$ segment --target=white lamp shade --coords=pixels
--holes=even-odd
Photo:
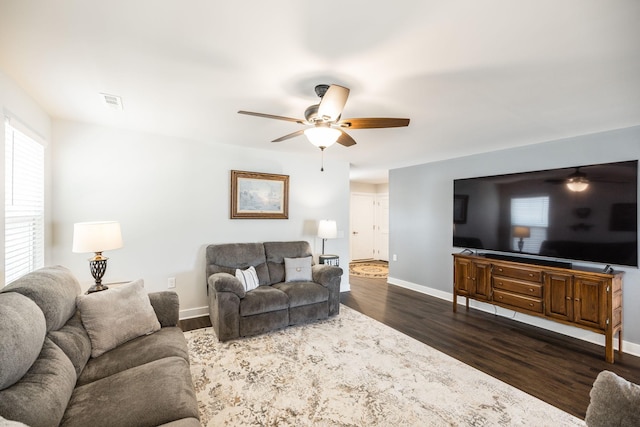
[[[74,230],[72,250],[75,253],[80,253],[99,252],[121,248],[123,245],[120,223],[116,221],[101,221],[97,222],[90,222],[74,223]]]
[[[322,147],[326,148],[334,144],[337,140],[341,133],[338,129],[322,126],[317,126],[315,127],[309,128],[304,131],[305,135],[312,144],[318,147]]]
[[[319,222],[318,233],[318,237],[325,239],[332,239],[337,237],[337,226],[336,221],[332,220],[322,220]]]

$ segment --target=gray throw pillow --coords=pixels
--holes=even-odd
[[[285,264],[285,282],[312,281],[312,257],[306,257],[302,258],[284,258]]]
[[[153,333],[161,328],[148,296],[143,287],[143,280],[140,279],[121,286],[112,286],[108,290],[77,296],[77,305],[81,315],[82,322],[91,340],[91,356],[95,358],[123,343],[143,335]]]
[[[599,373],[590,392],[590,403],[587,409],[585,420],[587,426],[592,427],[619,426],[624,427],[640,426],[640,386],[630,382],[612,372],[606,370]]]

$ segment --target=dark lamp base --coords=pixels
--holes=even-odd
[[[87,291],[87,293],[92,293],[101,291],[109,289],[108,288],[108,286],[100,284],[98,284],[91,286]]]

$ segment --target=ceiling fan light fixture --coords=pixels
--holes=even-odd
[[[566,183],[567,188],[571,191],[576,192],[581,192],[587,189],[589,185],[589,181],[583,173],[577,172],[569,177]]]
[[[311,143],[317,147],[322,148],[326,148],[334,144],[337,140],[341,133],[340,130],[336,129],[326,126],[318,126],[309,128],[304,131],[305,135]]]

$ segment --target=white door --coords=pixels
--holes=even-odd
[[[379,260],[389,261],[389,198],[388,194],[378,194],[376,197],[377,201],[376,206],[376,242],[375,244],[376,254],[375,258]]]
[[[374,258],[374,195],[363,193],[351,193],[350,222],[351,227],[350,234],[351,259],[354,260]]]

